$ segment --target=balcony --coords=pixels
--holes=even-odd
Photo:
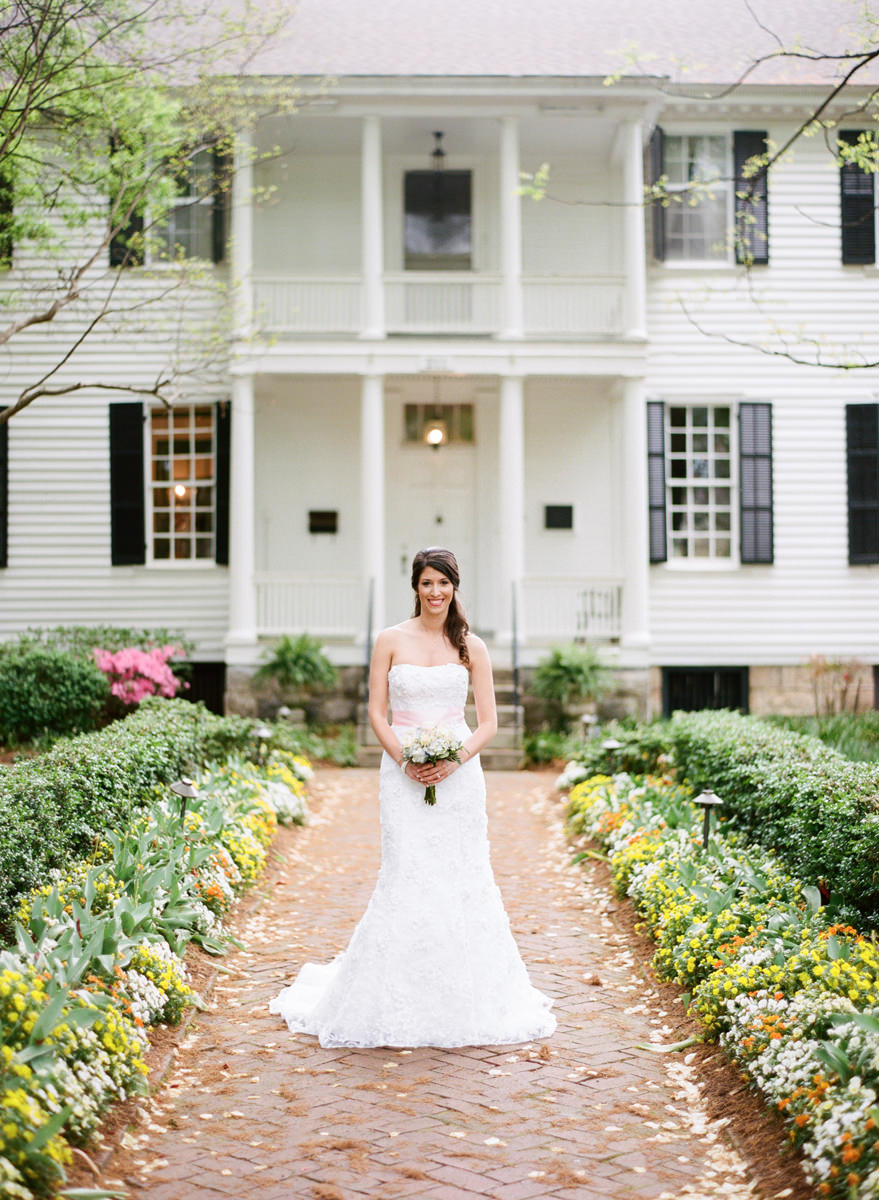
[[[383,276],[386,328],[388,335],[450,336],[455,335],[493,337],[501,331],[502,283],[500,276],[465,272],[400,272]],[[255,325],[263,334],[282,337],[313,336],[358,336],[363,327],[364,288],[361,276],[258,275],[253,281]],[[624,333],[624,279],[620,276],[595,277],[551,276],[522,279],[524,335],[531,338],[606,338]]]

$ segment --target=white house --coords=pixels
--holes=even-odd
[[[732,237],[743,162],[766,147],[782,147],[827,92],[833,64],[775,61],[721,96],[750,56],[774,45],[742,4],[678,6],[623,3],[484,4],[302,0],[288,39],[256,63],[263,75],[288,75],[303,87],[334,77],[298,114],[263,120],[250,136],[268,155],[236,172],[223,272],[238,295],[238,332],[224,382],[183,395],[171,411],[101,392],[38,402],[8,423],[0,491],[0,637],[38,623],[101,622],[182,627],[196,642],[199,661],[227,666],[233,693],[275,635],[304,630],[323,638],[338,664],[361,664],[372,631],[410,612],[409,564],[416,549],[441,542],[459,555],[467,612],[500,666],[534,662],[551,642],[597,640],[642,708],[694,702],[809,708],[804,662],[813,653],[879,664],[879,388],[875,369],[840,370],[808,363],[879,360],[874,176],[837,165],[824,137],[800,138],[772,169],[746,226],[753,265]],[[161,362],[166,343],[147,327],[94,339],[90,369],[147,378]],[[823,4],[770,5],[765,18],[831,46],[841,23]],[[59,335],[47,326],[7,353],[0,396]],[[671,192],[696,178],[714,181],[697,204],[644,205],[651,176],[666,176]],[[851,88],[825,112],[849,130],[870,128],[866,85]],[[210,257],[217,211],[206,208],[187,231],[189,251]],[[519,195],[521,173],[551,165],[547,199]],[[623,49],[632,42],[660,57],[627,67]],[[0,284],[12,290],[28,262],[23,251]],[[879,703],[875,668],[861,703]],[[675,54],[694,64],[677,86]]]

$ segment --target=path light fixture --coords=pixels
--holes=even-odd
[[[260,723],[252,731],[251,735],[256,741],[258,745],[258,761],[261,766],[264,763],[267,751],[267,744],[270,740],[272,736],[272,729],[264,723]]]
[[[180,798],[180,814],[181,826],[185,820],[186,809],[188,800],[197,798],[199,794],[197,789],[194,784],[192,779],[186,776],[182,777],[170,785],[170,789],[174,794]]]
[[[601,747],[606,752],[611,753],[615,752],[623,748],[623,743],[613,737],[609,737],[602,742]]]
[[[694,798],[693,803],[702,808],[704,813],[703,826],[703,849],[707,851],[710,829],[710,816],[712,808],[722,806],[723,802],[714,792],[709,789],[704,791]]]
[[[292,714],[290,707],[285,704],[280,706],[277,712],[277,717],[284,720],[288,720]]]
[[[582,735],[584,740],[590,740],[597,736],[599,727],[597,714],[591,713],[583,713],[580,718],[582,729]]]

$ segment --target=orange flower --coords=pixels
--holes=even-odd
[[[799,1113],[795,1119],[795,1123],[798,1127],[802,1127],[808,1123],[810,1119],[808,1114],[804,1113]]]

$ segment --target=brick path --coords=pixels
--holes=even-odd
[[[379,866],[378,775],[373,770],[323,770],[313,782],[310,826],[283,834],[277,846],[286,852],[267,877],[264,899],[241,931],[249,948],[228,958],[209,1011],[198,1017],[164,1086],[144,1110],[142,1122],[106,1171],[153,1200],[233,1197],[238,1200],[352,1200],[417,1196],[438,1200],[490,1197],[496,1200],[715,1197],[743,1200],[755,1196],[744,1163],[704,1112],[694,1064],[634,1047],[640,1042],[669,1040],[681,1011],[666,1012],[608,914],[608,893],[584,883],[581,868],[571,868],[562,830],[561,803],[552,796],[549,775],[489,773],[489,827],[494,871],[533,983],[554,997],[559,1030],[542,1044],[449,1050],[321,1049],[314,1038],[289,1034],[281,1020],[267,1013],[267,1001],[305,960],[325,961],[345,945],[371,894]]]

